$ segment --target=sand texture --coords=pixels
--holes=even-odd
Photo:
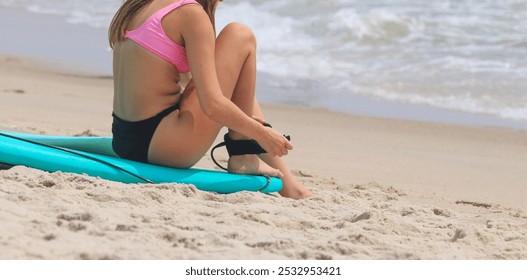
[[[224,195],[199,191],[194,186],[173,184],[145,185],[129,185],[81,175],[58,172],[51,173],[20,166],[0,171],[0,259],[527,259],[527,174],[527,132],[507,129],[465,127],[344,115],[311,108],[265,105],[266,118],[278,129],[292,135],[295,149],[287,159],[298,178],[316,194],[313,198],[296,201],[273,195],[246,192]],[[0,127],[28,132],[59,135],[110,135],[112,91],[111,78],[61,72],[30,60],[9,56],[0,56]],[[197,166],[203,168],[215,168],[207,155]],[[228,158],[223,152],[219,157],[224,161]]]

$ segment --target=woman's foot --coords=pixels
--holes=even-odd
[[[281,191],[279,191],[279,194],[285,197],[291,198],[294,199],[302,199],[307,198],[313,196],[313,194],[303,186],[303,184],[296,179],[292,174],[288,172],[285,176],[282,177],[283,187]]]
[[[295,199],[301,199],[311,197],[313,194],[305,188],[301,182],[299,182],[289,170],[282,158],[274,157],[267,154],[260,154],[259,156],[250,154],[240,155],[232,156],[229,158],[227,170],[232,173],[241,174],[262,175],[266,175],[274,177],[280,177],[282,180],[282,189],[279,193],[281,196]],[[271,166],[276,166],[281,169],[274,168]]]
[[[281,171],[277,169],[273,168],[264,162],[256,155],[252,155],[239,155],[230,157],[228,163],[228,171],[232,173],[240,174],[261,175],[267,175],[273,177],[284,177]]]

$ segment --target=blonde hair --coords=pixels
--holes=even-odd
[[[125,33],[127,28],[129,24],[132,20],[142,9],[154,0],[126,0],[119,9],[114,16],[111,22],[108,33],[109,44],[112,49],[115,44],[125,39]],[[217,2],[222,0],[194,0],[201,5],[209,17],[214,28],[215,25],[215,10]]]

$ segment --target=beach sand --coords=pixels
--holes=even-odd
[[[297,176],[315,194],[313,198],[297,201],[274,195],[244,192],[224,195],[199,191],[194,186],[171,184],[149,185],[129,185],[76,174],[50,173],[19,166],[0,172],[0,259],[527,259],[527,131],[508,129],[460,126],[344,115],[319,109],[265,104],[264,109],[268,120],[279,130],[291,135],[295,149],[286,159]],[[112,81],[110,77],[65,72],[26,58],[0,55],[0,127],[36,133],[63,135],[111,135]],[[208,155],[197,165],[202,168],[215,168]],[[227,159],[225,152],[219,158]]]

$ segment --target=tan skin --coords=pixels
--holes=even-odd
[[[203,157],[215,140],[222,126],[228,127],[232,139],[255,139],[268,153],[257,156],[253,155],[234,156],[229,159],[228,168],[231,173],[264,174],[281,177],[283,182],[282,196],[299,199],[313,195],[291,174],[282,157],[293,149],[293,145],[277,131],[262,125],[264,117],[255,96],[256,62],[256,40],[251,30],[242,24],[232,23],[225,27],[216,38],[210,19],[200,5],[189,4],[172,11],[163,18],[162,25],[165,32],[175,43],[185,46],[192,75],[179,73],[176,67],[130,40],[119,42],[114,47],[114,113],[124,120],[135,121],[146,119],[181,101],[181,107],[163,119],[156,130],[149,147],[148,160],[152,163],[188,169]],[[150,16],[162,8],[176,1],[170,0],[154,0],[136,15],[128,27],[128,31],[138,27]],[[187,85],[181,95],[182,85]]]

